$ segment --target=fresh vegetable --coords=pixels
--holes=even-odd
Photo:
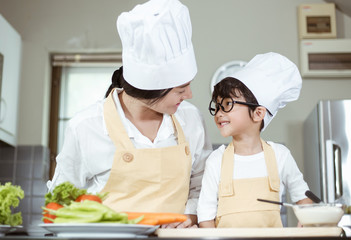
[[[49,214],[49,210],[48,212],[47,210],[43,212],[43,217],[44,215],[43,222],[46,223],[53,223],[53,221],[49,219],[54,219],[57,217],[54,215]],[[52,202],[48,203],[45,207],[47,209],[53,210],[57,210],[61,208],[63,208],[63,206],[59,204],[54,202]]]
[[[11,183],[12,182],[8,182],[3,185],[0,184],[0,225],[9,225],[14,226],[22,224],[22,219],[21,212],[13,213],[12,214],[11,208],[14,208],[18,206],[20,201],[19,199],[23,199],[24,197],[24,192],[21,188],[20,186],[16,186]]]
[[[141,212],[126,212],[127,216],[128,214],[128,219],[130,220],[143,216],[143,219],[137,224],[154,225],[159,225],[172,223],[177,222],[183,222],[187,220],[187,216],[183,214],[173,213],[161,213]]]
[[[45,195],[45,205],[46,205],[51,202],[53,202],[57,203],[61,205],[67,205],[71,204],[72,201],[77,201],[77,202],[81,201],[88,200],[96,201],[102,203],[103,200],[107,197],[108,193],[102,193],[94,194],[88,193],[86,189],[82,189],[75,187],[72,183],[68,182],[64,182],[56,186],[52,192],[53,193],[50,192]]]
[[[76,202],[81,202],[86,200],[95,201],[101,203],[102,203],[102,201],[99,197],[95,195],[85,194],[86,195],[82,195],[78,197],[75,201]]]
[[[104,193],[100,194],[95,194],[97,195],[91,194],[87,194],[81,195],[74,201],[79,202],[87,200],[94,201],[101,203],[102,203],[105,198],[106,198],[108,193]]]
[[[143,216],[139,216],[139,217],[132,220],[128,220],[128,215],[125,213],[118,213],[106,206],[100,203],[95,201],[86,200],[81,202],[73,202],[70,204],[56,210],[49,209],[44,207],[43,210],[48,212],[50,215],[54,215],[56,218],[43,218],[53,222],[54,223],[115,223],[131,223],[135,224],[142,220]]]
[[[87,193],[87,190],[75,187],[72,183],[68,182],[64,182],[56,186],[53,191],[46,194],[45,197],[45,206],[43,214],[43,219],[44,223],[50,223],[54,222],[66,221],[60,218],[56,220],[56,215],[50,214],[53,212],[65,206],[65,207],[69,206],[74,202],[93,201],[97,202],[101,205],[102,201],[107,197],[108,193],[96,194]],[[88,221],[89,222],[94,221],[96,215],[91,216],[91,220],[87,220],[88,216],[80,220],[75,222],[84,222]]]
[[[76,188],[72,183],[68,182],[64,182],[55,187],[52,192],[53,193],[49,192],[45,195],[45,205],[46,205],[51,202],[54,202],[61,205],[68,205],[73,201],[75,201],[78,197],[87,193],[87,190],[83,189]]]
[[[145,219],[143,218],[142,220],[138,222],[138,224],[147,225],[152,225],[157,226],[155,225],[160,225],[159,220],[154,218],[145,218]],[[129,220],[133,220],[135,219],[131,219]],[[141,216],[143,216],[142,214]]]

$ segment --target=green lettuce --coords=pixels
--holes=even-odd
[[[83,189],[76,188],[72,183],[68,182],[65,182],[58,185],[54,188],[52,192],[48,192],[45,196],[45,205],[46,205],[51,202],[55,202],[62,205],[70,205],[71,202],[76,200],[75,199],[80,196],[87,193],[87,190]]]
[[[8,182],[4,184],[6,185],[0,185],[0,224],[9,225],[14,226],[22,224],[22,217],[21,212],[13,213],[12,214],[12,209],[18,206],[21,198],[22,200],[24,197],[24,192],[21,188],[20,186],[16,186],[11,183],[12,182]]]

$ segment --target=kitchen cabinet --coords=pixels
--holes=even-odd
[[[1,14],[0,16],[0,51],[2,62],[2,71],[0,85],[1,83],[0,90],[0,140],[14,146],[17,144],[17,122],[18,110],[19,88],[20,75],[21,55],[21,49],[22,45],[21,41],[21,37],[17,32],[6,20]]]

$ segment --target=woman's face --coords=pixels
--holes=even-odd
[[[192,91],[190,87],[190,82],[187,83],[178,87],[173,88],[164,98],[149,107],[154,110],[161,113],[174,114],[183,100],[190,99],[192,98]]]

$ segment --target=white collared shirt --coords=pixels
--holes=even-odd
[[[108,135],[103,115],[103,105],[105,100],[102,100],[75,115],[68,123],[65,133],[65,138],[62,149],[56,159],[57,163],[53,180],[47,183],[49,191],[62,182],[69,181],[79,188],[85,188],[91,193],[96,193],[101,191],[107,182],[110,172],[116,147]],[[202,177],[206,160],[212,150],[212,146],[206,131],[203,118],[198,109],[190,103],[183,101],[175,114],[176,117],[183,130],[189,145],[192,156],[192,165],[190,187],[189,199],[186,206],[185,213],[190,214],[196,214],[197,202],[201,186]],[[123,90],[118,89],[113,96],[117,109],[127,133],[136,149],[147,148],[158,148],[172,146],[177,144],[177,138],[174,133],[174,126],[170,115],[164,114],[163,120],[156,137],[153,142],[142,134],[125,116],[117,95]]]

